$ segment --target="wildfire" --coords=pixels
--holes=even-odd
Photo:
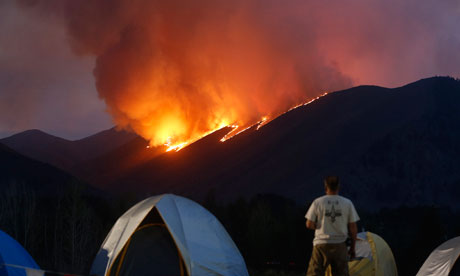
[[[188,141],[182,142],[175,144],[172,143],[172,138],[168,138],[167,142],[164,144],[166,147],[166,152],[175,151],[175,152],[179,151],[185,147],[199,140],[204,137],[209,135],[227,126],[221,124],[218,128],[207,132],[201,135],[196,138],[192,139]]]
[[[232,125],[233,130],[231,131],[219,141],[224,142],[240,134],[253,127],[257,126],[255,130],[258,130],[265,125],[271,121],[268,116],[264,116],[261,120],[239,131],[236,130],[240,129],[238,125]],[[281,115],[293,110],[302,106],[305,106],[312,103],[313,102],[328,94],[328,92],[324,92],[324,93],[314,98],[307,102],[299,104],[293,107],[292,107],[286,111],[279,115]],[[276,115],[272,120],[277,117]]]
[[[229,139],[239,134],[252,127],[252,125],[240,131],[238,131],[239,127],[238,125],[232,125],[231,127],[233,128],[232,131],[231,131],[223,137],[223,138],[219,141],[224,142]]]
[[[228,125],[225,120],[219,124],[219,126],[215,129],[204,133],[192,139],[185,141],[174,143],[174,139],[172,137],[168,137],[164,145],[166,148],[166,152],[170,152],[173,151],[177,152],[200,139],[221,129],[225,127],[233,128],[233,129],[220,139],[221,142],[225,142],[250,129],[255,127],[255,130],[258,130],[269,122],[276,118],[277,116],[270,118],[267,116],[263,116],[260,120],[242,129],[242,128],[239,124]],[[288,109],[289,110],[280,114],[281,115],[298,108],[310,104],[324,96],[325,96],[329,93],[324,91],[324,93],[308,101],[294,106]],[[147,148],[151,148],[148,145]]]
[[[167,146],[166,152],[168,152],[173,151],[173,150],[177,152],[178,151],[180,150],[189,144],[189,142],[183,142],[175,145],[165,144],[166,148]]]
[[[259,123],[257,127],[257,131],[258,130],[268,122],[269,122],[268,120],[268,116],[264,116],[263,118],[262,116],[262,119]]]
[[[324,92],[324,93],[314,98],[307,102],[299,104],[291,108],[287,111],[282,114],[284,114],[299,107],[308,105],[322,97],[326,96],[329,92]]]
[[[232,138],[241,133],[245,132],[245,131],[254,127],[257,126],[256,130],[257,130],[263,125],[264,125],[268,118],[267,116],[263,116],[261,120],[239,131],[238,132],[239,126],[237,125],[233,125],[230,127],[234,128],[219,141],[224,142]]]

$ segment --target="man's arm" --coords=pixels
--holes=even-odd
[[[316,213],[316,201],[313,201],[305,216],[306,220],[307,218],[306,225],[307,229],[316,230],[317,228],[316,222],[314,221],[317,221],[318,217]]]
[[[350,250],[349,251],[350,257],[351,259],[355,258],[355,247],[357,236],[357,226],[356,222],[353,222],[348,224],[348,228],[351,240]]]
[[[314,230],[318,229],[316,227],[316,223],[312,221],[307,219],[306,223],[306,227],[309,229]]]

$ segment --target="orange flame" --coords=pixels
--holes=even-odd
[[[96,79],[96,89],[117,126],[131,130],[149,141],[151,147],[164,147],[169,151],[177,151],[215,130],[234,124],[233,130],[221,139],[225,141],[253,127],[257,130],[293,105],[318,94],[320,90],[347,87],[351,80],[342,73],[337,65],[317,53],[315,43],[310,44],[310,35],[294,36],[279,23],[291,17],[286,15],[268,20],[267,15],[274,15],[272,5],[261,5],[242,0],[234,1],[181,1],[177,0],[165,1],[156,0],[136,2],[121,0],[109,13],[100,0],[82,4],[78,1],[69,1],[71,17],[69,31],[73,47],[80,53],[96,56],[96,66],[93,72]],[[294,24],[291,31],[298,31],[298,26]],[[268,10],[260,11],[266,6]]]
[[[240,134],[257,125],[256,130],[258,130],[265,125],[271,121],[268,116],[264,116],[261,120],[256,123],[245,128],[237,132],[239,126],[237,125],[230,126],[234,129],[231,131],[219,141],[224,142]],[[320,95],[304,103],[302,103],[288,109],[289,110],[280,114],[281,115],[293,110],[302,106],[305,106],[314,102],[315,101],[328,94],[328,92],[325,92]],[[278,117],[279,116],[275,116],[274,118]]]
[[[259,121],[241,129],[239,125],[233,124],[235,125],[225,125],[225,123],[221,123],[219,127],[213,130],[209,131],[197,136],[192,139],[185,141],[173,143],[173,139],[170,137],[168,137],[165,144],[166,148],[166,152],[174,151],[177,152],[200,139],[225,127],[229,127],[233,129],[220,139],[221,142],[225,142],[250,129],[255,127],[255,130],[258,130],[269,122],[278,116],[274,116],[273,119],[269,120],[269,116],[263,116],[260,121]],[[324,92],[319,96],[312,99],[308,101],[294,106],[288,109],[289,110],[280,114],[280,115],[284,114],[297,108],[310,104],[324,96],[328,95],[328,92]],[[146,147],[149,148],[149,146]]]
[[[302,47],[297,54],[293,49],[297,44],[285,45],[281,38],[273,37],[262,22],[255,22],[252,14],[247,12],[245,2],[241,2],[242,8],[229,11],[213,1],[204,1],[202,6],[192,3],[180,3],[182,9],[177,9],[167,1],[152,1],[149,12],[142,13],[144,6],[139,11],[140,19],[133,14],[118,35],[108,38],[107,44],[96,41],[103,49],[89,47],[98,55],[94,72],[99,96],[104,100],[116,124],[121,128],[130,129],[149,141],[151,147],[165,146],[167,151],[177,151],[215,130],[227,126],[236,125],[230,133],[221,139],[225,141],[253,127],[258,129],[293,105],[325,88],[324,78],[334,85],[342,85],[346,79],[336,72],[334,68],[318,60]]]

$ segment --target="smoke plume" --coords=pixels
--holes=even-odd
[[[458,77],[460,36],[458,30],[460,9],[457,1],[407,0],[358,0],[344,1],[288,0],[284,1],[266,0],[134,0],[46,1],[20,1],[22,6],[34,6],[62,17],[67,29],[71,46],[77,54],[96,56],[94,74],[99,95],[106,103],[110,113],[120,127],[132,129],[155,145],[167,143],[174,144],[196,138],[211,130],[230,124],[247,125],[260,120],[262,116],[274,116],[325,91],[343,88],[362,83],[396,85],[432,74],[450,74]]]

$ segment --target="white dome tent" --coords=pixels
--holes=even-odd
[[[238,249],[224,228],[216,218],[203,207],[191,200],[171,194],[149,197],[135,205],[119,218],[109,233],[96,256],[90,274],[99,276],[152,275],[218,275],[247,276],[248,274],[245,263]]]
[[[438,247],[431,253],[418,272],[416,276],[460,276],[460,237],[456,237],[445,242]]]

